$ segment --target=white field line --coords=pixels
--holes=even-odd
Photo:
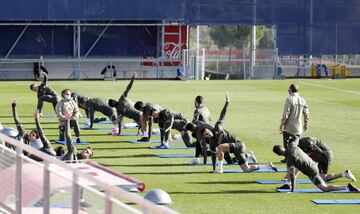
[[[301,83],[303,84],[312,86],[322,88],[329,89],[342,92],[352,94],[360,95],[360,92],[348,90],[341,89],[332,87],[318,85],[309,83]]]

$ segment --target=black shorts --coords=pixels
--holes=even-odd
[[[234,143],[229,143],[230,150],[231,151],[229,152],[234,154],[236,159],[238,160],[238,164],[240,165],[246,163],[246,155],[245,153],[246,145],[239,141]]]
[[[174,129],[180,132],[184,130],[184,126],[188,123],[187,122],[186,120],[175,119],[172,126],[172,129]]]
[[[328,172],[329,167],[330,163],[331,162],[325,161],[321,161],[323,162],[319,162],[318,165],[319,170],[320,174],[327,174]]]
[[[327,150],[323,150],[324,152],[324,154],[320,155],[318,158],[318,167],[321,174],[327,174],[330,166],[331,162],[333,156],[331,151]]]
[[[309,177],[310,179],[313,183],[315,185],[325,184],[325,182],[318,173],[317,175]]]

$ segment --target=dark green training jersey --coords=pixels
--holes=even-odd
[[[304,137],[299,140],[298,148],[299,147],[300,148],[311,157],[314,161],[318,162],[322,160],[324,157],[325,155],[327,160],[331,160],[333,156],[333,154],[331,150],[325,143],[318,139],[311,137]]]
[[[203,106],[198,106],[200,107],[196,108],[193,114],[193,122],[197,121],[201,121],[206,123],[211,124],[211,114],[207,107]]]
[[[39,119],[35,119],[35,121],[38,133],[43,145],[43,147],[39,149],[41,151],[47,154],[52,156],[56,156],[56,153],[52,147],[50,142],[49,141],[45,136],[43,130],[39,121],[37,120]]]
[[[93,126],[95,114],[95,112],[100,112],[106,116],[112,121],[116,120],[117,117],[116,110],[108,105],[108,103],[101,99],[97,98],[91,98],[86,101],[86,106],[85,111],[87,116],[90,120],[90,127],[92,128]]]
[[[30,145],[30,141],[28,140],[26,131],[19,119],[16,109],[17,108],[13,105],[12,107],[13,117],[15,123],[18,131],[18,135],[14,138],[25,144]]]
[[[134,108],[134,104],[131,100],[127,98],[128,94],[128,93],[132,87],[134,80],[135,79],[131,79],[131,80],[123,94],[121,95],[119,99],[119,103],[116,109],[119,117],[126,117],[134,120],[138,122],[139,124],[141,112]]]
[[[88,116],[95,113],[96,111],[100,112],[106,116],[110,118],[115,114],[115,109],[109,106],[108,103],[103,100],[99,98],[91,98],[86,101],[86,110],[89,114]]]
[[[240,142],[240,140],[234,135],[228,131],[223,129],[222,126],[222,125],[224,121],[228,105],[228,102],[226,102],[223,108],[220,116],[219,119],[212,130],[211,130],[214,136],[210,140],[210,147],[212,147],[214,148],[221,144],[227,143],[231,143]]]
[[[308,155],[297,146],[293,145],[294,146],[291,146],[287,149],[285,154],[288,168],[292,167],[293,166],[298,169],[304,174],[308,176],[311,180],[316,176],[319,175],[319,171],[317,163],[312,160]]]
[[[37,93],[38,98],[44,95],[51,95],[55,97],[59,97],[59,100],[60,98],[56,92],[56,91],[52,89],[52,88],[47,85],[47,79],[48,81],[47,75],[44,75],[44,79],[42,83],[39,85]]]

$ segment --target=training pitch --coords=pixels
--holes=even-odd
[[[216,122],[225,101],[224,93],[228,91],[231,99],[225,119],[224,128],[234,133],[245,142],[247,151],[253,151],[261,164],[272,160],[279,168],[285,168],[284,164],[279,163],[281,158],[272,153],[272,145],[282,143],[282,136],[277,132],[289,83],[296,82],[300,87],[300,95],[306,99],[310,112],[310,129],[303,135],[319,138],[328,144],[334,152],[334,159],[329,172],[341,172],[349,168],[360,181],[360,79],[332,80],[321,79],[315,80],[240,81],[135,81],[128,97],[134,102],[138,100],[155,103],[182,113],[190,120],[194,109],[194,98],[198,95],[204,95],[206,105],[212,113],[212,121]],[[360,199],[360,194],[316,193],[289,194],[277,193],[274,188],[280,185],[263,185],[255,183],[256,180],[281,180],[285,173],[262,173],[208,174],[212,166],[187,166],[183,164],[191,158],[157,158],[156,154],[194,153],[192,150],[157,150],[148,148],[156,144],[136,144],[125,142],[135,138],[134,136],[107,136],[108,130],[81,130],[81,140],[89,142],[95,152],[94,161],[145,182],[148,190],[161,189],[169,193],[175,203],[169,207],[181,213],[325,213],[359,213],[359,205],[316,205],[310,201],[314,199]],[[29,85],[35,81],[0,82],[1,97],[0,102],[0,122],[6,127],[15,127],[12,117],[10,103],[15,97],[18,101],[18,113],[27,131],[35,127],[33,116],[37,101],[36,93],[30,91]],[[123,81],[49,81],[49,85],[59,93],[65,88],[93,97],[118,99],[128,83],[128,79]],[[41,122],[46,136],[50,141],[58,138],[57,120],[43,118]],[[54,114],[52,106],[45,102],[43,114]],[[313,184],[298,184],[296,188],[314,189]],[[348,179],[338,179],[335,184],[347,184]],[[224,169],[239,169],[237,165],[228,166],[224,164]],[[136,132],[135,129],[125,129],[124,133]],[[184,143],[171,143],[172,146],[182,146]],[[88,145],[79,145],[79,149]],[[302,175],[298,179],[307,179]],[[103,117],[98,112],[97,117]],[[360,182],[354,184],[360,187]],[[105,124],[97,126],[110,126]],[[153,139],[159,139],[158,135]]]

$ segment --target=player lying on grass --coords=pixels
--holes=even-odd
[[[88,119],[89,117],[89,122],[88,126],[89,128],[93,128],[94,121],[95,117],[95,112],[100,112],[111,120],[114,126],[114,130],[109,134],[115,134],[119,133],[119,126],[120,126],[117,115],[116,109],[112,107],[110,107],[108,103],[99,98],[79,97],[78,100],[78,106],[85,110]]]
[[[40,121],[40,113],[36,111],[35,116],[36,130],[34,129],[28,134],[21,123],[16,110],[17,103],[15,99],[11,104],[12,108],[13,116],[18,132],[18,135],[13,137],[16,139],[23,143],[24,143],[47,154],[51,156],[58,156],[56,151],[52,148],[51,144],[44,134]],[[93,156],[93,150],[89,147],[79,153],[76,152],[75,146],[71,146],[72,142],[71,141],[71,136],[67,138],[68,149],[69,147],[68,153],[72,153],[75,152],[77,159],[87,159]],[[33,155],[25,153],[25,155],[37,161],[42,161],[41,159]],[[59,159],[68,160],[67,158],[71,156],[69,154],[64,158],[58,157]],[[55,150],[59,150],[59,146],[58,148]]]
[[[44,145],[42,149],[38,149],[40,150],[50,155],[55,156],[59,159],[64,160],[69,160],[67,159],[70,155],[65,156],[61,154],[62,146],[57,147],[54,151],[49,141],[44,134],[39,119],[40,116],[38,112],[35,115],[35,119],[38,133],[43,144]],[[91,147],[86,147],[85,149],[80,152],[76,152],[76,158],[77,160],[86,159],[90,159],[93,155],[94,153]],[[67,137],[67,145],[68,145],[72,144],[71,139],[72,141],[71,137]],[[72,153],[73,151],[68,150],[68,153]],[[68,146],[68,148],[72,148],[74,146]],[[66,128],[69,129],[69,123]],[[65,134],[68,135],[69,131]],[[49,154],[50,150],[51,154]]]
[[[153,109],[151,112],[152,117],[157,120],[159,127],[160,131],[161,143],[158,147],[164,149],[170,148],[169,147],[169,140],[171,132],[171,129],[175,129],[180,132],[181,135],[184,143],[187,147],[194,147],[195,145],[191,143],[190,138],[191,140],[190,132],[184,129],[185,125],[189,122],[187,122],[186,118],[183,117],[182,114],[168,109],[164,109],[160,111]]]
[[[250,165],[249,167],[245,154],[246,154],[245,149],[245,144],[234,135],[228,131],[222,128],[222,125],[224,121],[227,109],[230,99],[226,92],[225,98],[226,96],[226,101],[224,106],[221,112],[221,114],[213,129],[203,128],[200,132],[204,139],[209,139],[210,148],[212,152],[213,172],[218,173],[223,173],[223,163],[224,153],[228,152],[233,153],[238,162],[239,165],[244,172],[251,172],[260,168],[260,165]],[[268,164],[270,168],[272,168],[275,172],[277,169],[270,161]],[[216,162],[216,149],[217,153],[218,160]]]
[[[42,116],[42,112],[43,102],[48,102],[52,104],[55,111],[55,108],[57,104],[61,99],[59,95],[57,94],[55,90],[48,86],[47,81],[48,81],[48,77],[46,73],[44,72],[42,72],[42,73],[44,77],[43,81],[40,85],[32,84],[30,85],[30,89],[35,92],[37,92],[38,102],[37,106],[37,110],[40,114],[40,116]]]
[[[342,173],[328,173],[329,167],[332,160],[333,154],[330,148],[322,141],[315,138],[309,137],[304,137],[299,140],[298,147],[310,157],[313,161],[317,162],[319,171],[321,178],[325,181],[330,181],[335,179],[344,177],[350,179],[354,182],[357,180],[350,170],[347,170]],[[285,150],[283,146],[279,145],[275,145],[272,151],[280,156],[285,156]],[[278,189],[290,189],[290,184],[285,184]],[[301,172],[297,171],[296,176]],[[287,176],[284,178],[287,179]]]
[[[118,124],[122,124],[124,116],[125,117],[129,118],[135,121],[139,126],[139,127],[142,131],[146,131],[146,124],[144,124],[143,113],[140,111],[134,108],[134,103],[128,98],[128,94],[132,87],[134,81],[136,77],[136,73],[132,73],[131,76],[131,80],[126,89],[122,94],[119,99],[118,101],[111,99],[107,100],[110,107],[112,107],[116,108],[117,113],[118,117]],[[120,135],[121,133],[121,125],[119,125],[119,131],[117,132],[115,131],[111,134],[116,135]]]
[[[25,144],[26,144],[47,154],[53,156],[57,155],[56,154],[52,147],[50,143],[45,137],[38,118],[39,118],[40,114],[38,111],[35,116],[35,121],[37,129],[32,130],[30,133],[27,133],[19,119],[16,109],[17,103],[15,99],[11,104],[12,108],[13,115],[14,121],[16,125],[18,131],[18,135],[14,138]],[[24,154],[33,159],[38,161],[42,161],[39,158],[26,152],[24,152]]]
[[[164,109],[157,104],[149,103],[144,103],[141,101],[137,101],[134,106],[135,108],[136,109],[142,112],[143,112],[142,123],[147,125],[147,127],[143,132],[143,138],[137,141],[144,142],[150,142],[151,140],[153,129],[152,131],[152,126],[153,122],[158,122],[157,119],[153,118],[151,114],[151,112],[155,111],[159,111],[159,112]]]
[[[321,176],[319,171],[318,164],[314,161],[301,149],[297,146],[299,139],[296,135],[291,135],[288,140],[287,144],[288,146],[285,152],[286,162],[288,170],[287,173],[288,182],[291,187],[291,191],[295,191],[296,170],[298,170],[304,174],[309,177],[309,178],[313,183],[316,187],[325,192],[335,191],[340,190],[347,190],[355,192],[360,192],[360,190],[349,182],[347,186],[337,185],[327,185],[324,180]],[[356,179],[348,173],[350,179]]]

